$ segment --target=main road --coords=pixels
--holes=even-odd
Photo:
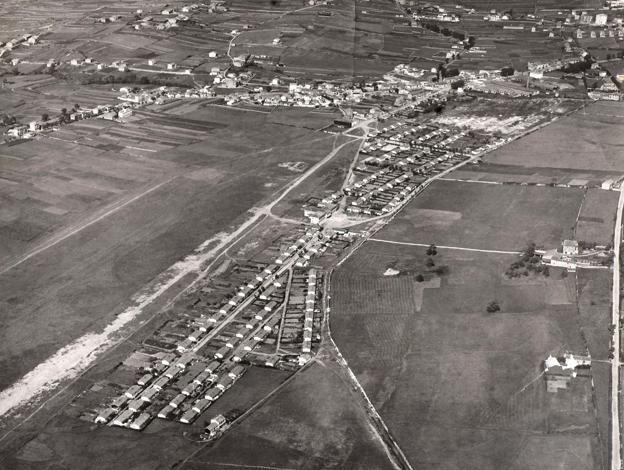
[[[620,356],[620,250],[622,230],[622,213],[624,206],[624,184],[620,189],[620,195],[618,203],[616,218],[614,238],[613,280],[612,293],[612,324],[614,325],[613,340],[613,358],[611,362],[611,470],[621,470],[621,448],[619,410]]]

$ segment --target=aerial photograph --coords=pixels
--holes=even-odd
[[[624,387],[622,217],[624,206],[624,0],[198,0],[0,0],[0,470],[623,470]]]

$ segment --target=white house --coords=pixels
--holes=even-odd
[[[562,245],[563,254],[566,255],[578,255],[579,253],[579,246],[577,241],[575,240],[564,240],[563,244]]]

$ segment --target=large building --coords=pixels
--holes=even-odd
[[[600,13],[596,15],[595,20],[595,24],[599,26],[603,26],[607,24],[607,20],[608,18],[607,14],[601,13]]]

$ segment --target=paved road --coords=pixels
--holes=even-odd
[[[619,410],[619,396],[620,340],[620,252],[622,225],[622,213],[624,205],[624,186],[621,187],[618,204],[615,227],[614,242],[613,276],[612,299],[612,323],[615,327],[613,335],[613,340],[614,356],[611,362],[611,470],[621,470]]]

